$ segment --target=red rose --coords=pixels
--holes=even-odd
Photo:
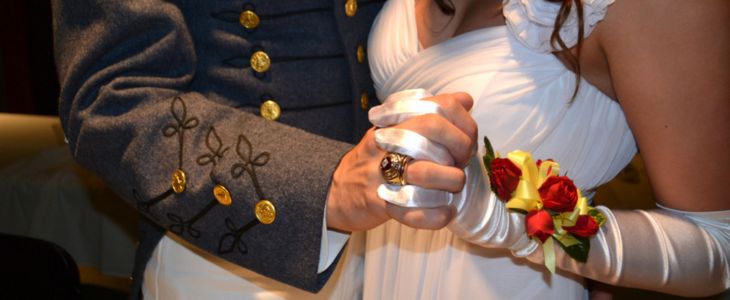
[[[547,211],[543,210],[530,211],[526,216],[526,227],[527,235],[531,237],[535,236],[539,238],[544,243],[554,232],[554,228],[553,221],[551,215]]]
[[[503,158],[496,158],[491,162],[491,171],[489,175],[490,180],[493,191],[498,195],[498,197],[504,201],[511,199],[512,192],[517,188],[521,174],[521,170],[513,163],[509,159]]]
[[[551,176],[545,180],[538,190],[539,193],[545,208],[549,209],[555,212],[565,212],[574,210],[577,200],[577,189],[572,180],[565,176]]]
[[[585,237],[585,238],[590,237],[594,235],[598,232],[599,226],[592,216],[588,215],[580,215],[576,221],[575,225],[570,227],[562,227],[567,231],[572,234],[576,236]]]

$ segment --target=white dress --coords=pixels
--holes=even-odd
[[[378,98],[383,99],[392,93],[407,89],[422,88],[434,94],[461,91],[469,92],[476,101],[471,114],[477,120],[480,137],[487,135],[498,152],[503,153],[518,149],[532,152],[535,158],[554,158],[581,189],[590,191],[614,177],[630,160],[636,152],[635,142],[619,105],[584,80],[575,100],[571,101],[576,76],[550,53],[548,40],[557,5],[543,1],[506,0],[504,8],[507,26],[484,28],[462,34],[426,49],[419,47],[413,0],[389,0],[374,23],[370,37],[368,53]],[[543,267],[512,256],[508,250],[489,249],[470,244],[453,235],[448,229],[434,231],[413,229],[392,220],[366,233],[364,299],[581,299],[587,296],[581,277],[559,271],[552,275]],[[585,1],[586,5],[586,25],[589,30],[602,18],[611,1]]]

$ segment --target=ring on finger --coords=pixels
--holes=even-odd
[[[405,172],[407,165],[412,159],[411,157],[406,155],[395,152],[390,152],[385,154],[380,163],[381,174],[387,183],[392,184],[401,185],[406,185]]]

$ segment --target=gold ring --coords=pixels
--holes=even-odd
[[[409,156],[398,153],[393,152],[389,152],[381,159],[380,165],[381,173],[386,182],[390,184],[402,185],[406,185],[405,174],[405,170],[409,161],[413,159]]]

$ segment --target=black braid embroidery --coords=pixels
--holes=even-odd
[[[184,131],[195,128],[199,123],[198,119],[194,117],[189,119],[187,117],[187,108],[183,100],[178,96],[171,101],[170,111],[177,124],[168,124],[163,129],[163,135],[166,137],[170,137],[176,134],[178,135],[179,146],[178,161],[178,168],[182,170],[183,158],[183,153]],[[150,209],[174,193],[171,187],[168,190],[149,200],[144,200],[136,189],[133,189],[132,192],[140,212],[146,213],[154,219],[157,219],[150,214]]]
[[[200,237],[200,231],[194,228],[194,224],[212,209],[219,202],[215,199],[210,200],[204,208],[191,218],[187,220],[180,216],[173,213],[168,213],[167,218],[173,223],[169,228],[170,231],[179,235],[189,234],[191,237],[196,238]],[[218,162],[229,148],[230,147],[224,147],[221,139],[212,126],[208,131],[206,139],[206,145],[210,153],[204,154],[198,157],[196,161],[198,165],[203,166],[212,164],[212,167],[216,166]],[[213,175],[213,168],[211,168],[210,177],[214,183],[217,183]]]
[[[177,124],[169,124],[163,128],[163,133],[165,137],[171,137],[177,134],[179,145],[178,165],[179,169],[183,170],[183,158],[184,136],[184,131],[192,129],[198,126],[199,120],[195,117],[187,119],[187,108],[183,100],[179,97],[175,97],[171,104],[170,110]]]
[[[252,180],[256,193],[260,200],[265,199],[265,197],[256,175],[256,167],[261,167],[268,163],[270,156],[269,152],[264,152],[260,153],[254,157],[252,143],[243,135],[239,135],[238,142],[236,148],[236,152],[241,161],[233,165],[231,169],[231,174],[233,178],[239,178],[245,173],[249,174]],[[225,223],[229,232],[223,235],[219,241],[218,253],[223,254],[231,253],[235,248],[242,254],[248,254],[248,249],[245,243],[242,239],[244,233],[259,224],[258,218],[253,220],[238,228],[230,218],[226,218]]]

